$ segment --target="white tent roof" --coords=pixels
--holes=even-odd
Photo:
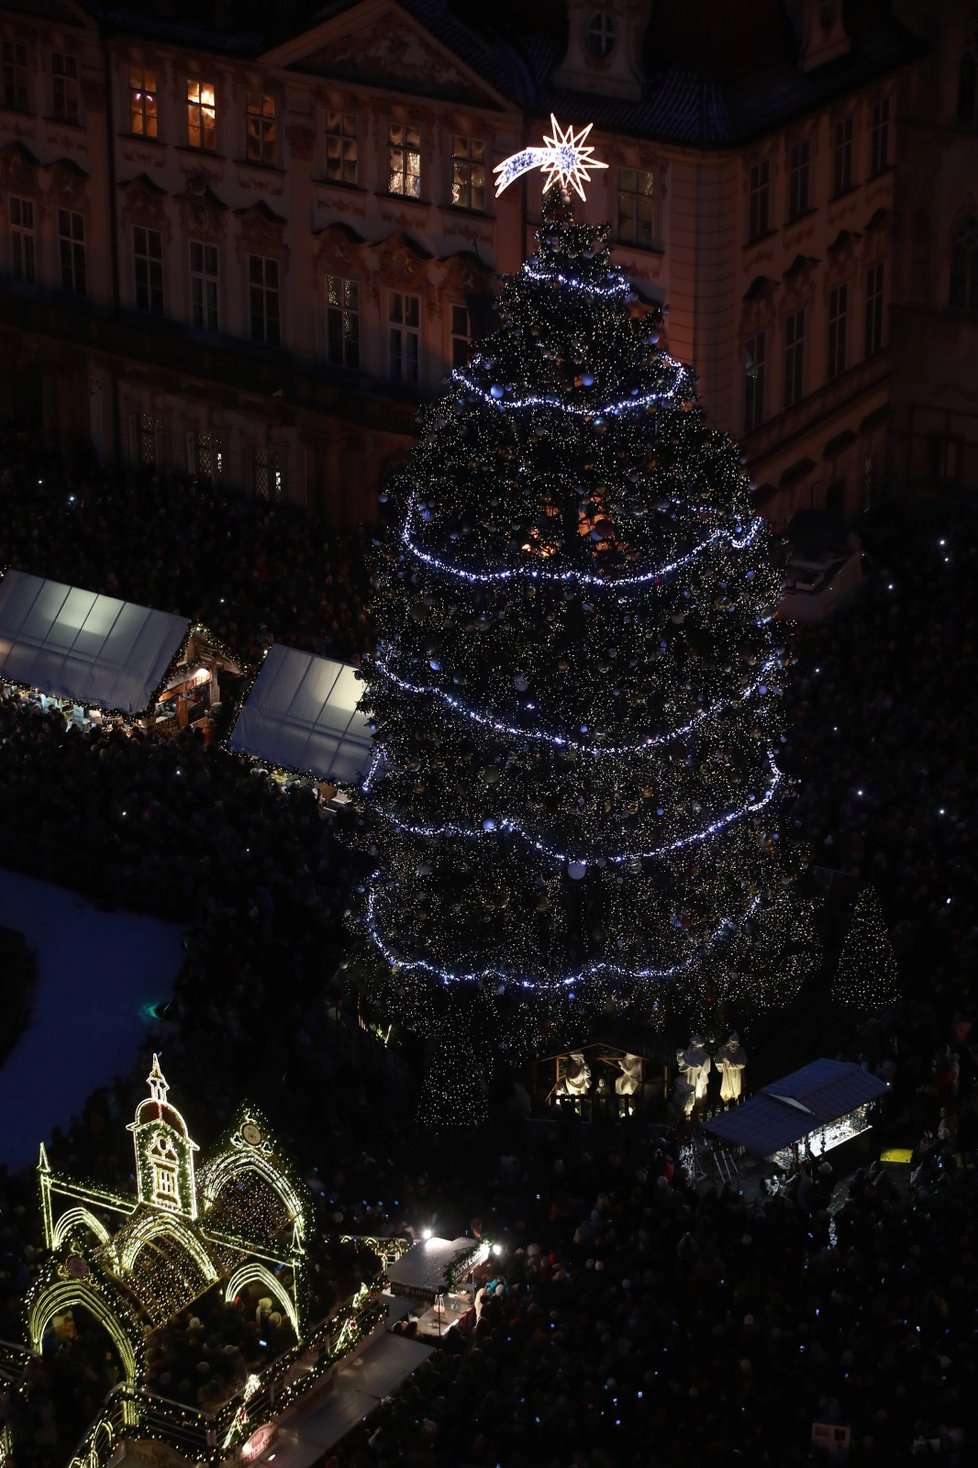
[[[189,633],[190,620],[10,569],[0,581],[0,678],[37,689],[49,695],[128,714],[144,713]]]
[[[304,771],[346,784],[354,784],[366,774],[371,752],[371,735],[366,717],[355,710],[363,689],[352,666],[278,644],[272,644],[236,721],[229,740],[230,748],[279,767]]]

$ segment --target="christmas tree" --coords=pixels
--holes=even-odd
[[[861,1017],[868,1017],[881,1013],[897,1000],[899,989],[896,959],[876,890],[873,886],[867,886],[861,891],[854,908],[851,924],[841,950],[832,990],[832,997],[838,1005]]]
[[[750,952],[762,931],[781,935],[786,877],[776,816],[785,785],[774,758],[784,639],[774,615],[780,587],[735,444],[706,423],[691,373],[659,346],[660,317],[639,314],[627,275],[611,265],[606,229],[575,222],[566,192],[556,183],[545,195],[537,252],[502,288],[499,328],[451,378],[445,395],[422,413],[417,448],[391,494],[391,527],[375,576],[378,649],[363,665],[364,700],[375,725],[375,754],[361,804],[372,867],[358,918],[377,975],[408,1024],[429,1024],[449,993],[483,1006],[478,1026],[524,1031],[532,1013],[639,1003],[646,1015],[688,1009],[722,969],[725,999],[747,1006],[772,1000],[769,976],[752,988]]]

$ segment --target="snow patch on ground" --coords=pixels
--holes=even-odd
[[[129,1070],[156,1021],[151,1008],[170,998],[182,960],[183,930],[174,923],[121,911],[102,912],[71,890],[0,869],[0,924],[21,932],[37,956],[38,973],[28,1026],[0,1070],[0,1161],[14,1170],[35,1163],[40,1141],[47,1141],[55,1124],[64,1127],[96,1087]]]

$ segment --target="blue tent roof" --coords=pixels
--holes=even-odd
[[[745,1104],[706,1123],[706,1130],[730,1145],[743,1147],[754,1155],[766,1157],[799,1140],[822,1125],[837,1119],[885,1093],[887,1084],[855,1063],[820,1059],[762,1088]]]

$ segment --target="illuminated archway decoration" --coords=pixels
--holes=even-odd
[[[212,1284],[218,1277],[218,1273],[210,1257],[197,1236],[178,1216],[153,1214],[143,1215],[127,1232],[119,1258],[120,1267],[125,1272],[131,1271],[140,1249],[160,1237],[167,1236],[179,1243],[193,1259],[207,1282]]]
[[[120,1356],[128,1386],[136,1385],[137,1367],[141,1364],[134,1343],[113,1311],[98,1291],[78,1280],[62,1280],[39,1292],[30,1305],[28,1313],[28,1329],[31,1348],[36,1354],[40,1354],[43,1335],[54,1316],[74,1307],[84,1308],[108,1333]]]
[[[79,1206],[68,1210],[58,1218],[54,1226],[51,1247],[56,1249],[79,1227],[87,1228],[102,1244],[108,1243],[110,1236],[107,1230],[97,1217],[86,1208]]]
[[[241,1289],[252,1283],[259,1283],[280,1303],[288,1316],[297,1338],[300,1337],[299,1323],[295,1305],[287,1290],[266,1267],[257,1261],[250,1261],[234,1272],[228,1282],[225,1293],[225,1301],[230,1302]]]
[[[305,1207],[302,1200],[285,1174],[256,1149],[250,1149],[244,1152],[225,1153],[208,1166],[202,1192],[203,1209],[206,1215],[228,1184],[248,1172],[255,1172],[276,1193],[287,1210],[296,1232],[298,1243],[302,1242],[306,1227]]]

